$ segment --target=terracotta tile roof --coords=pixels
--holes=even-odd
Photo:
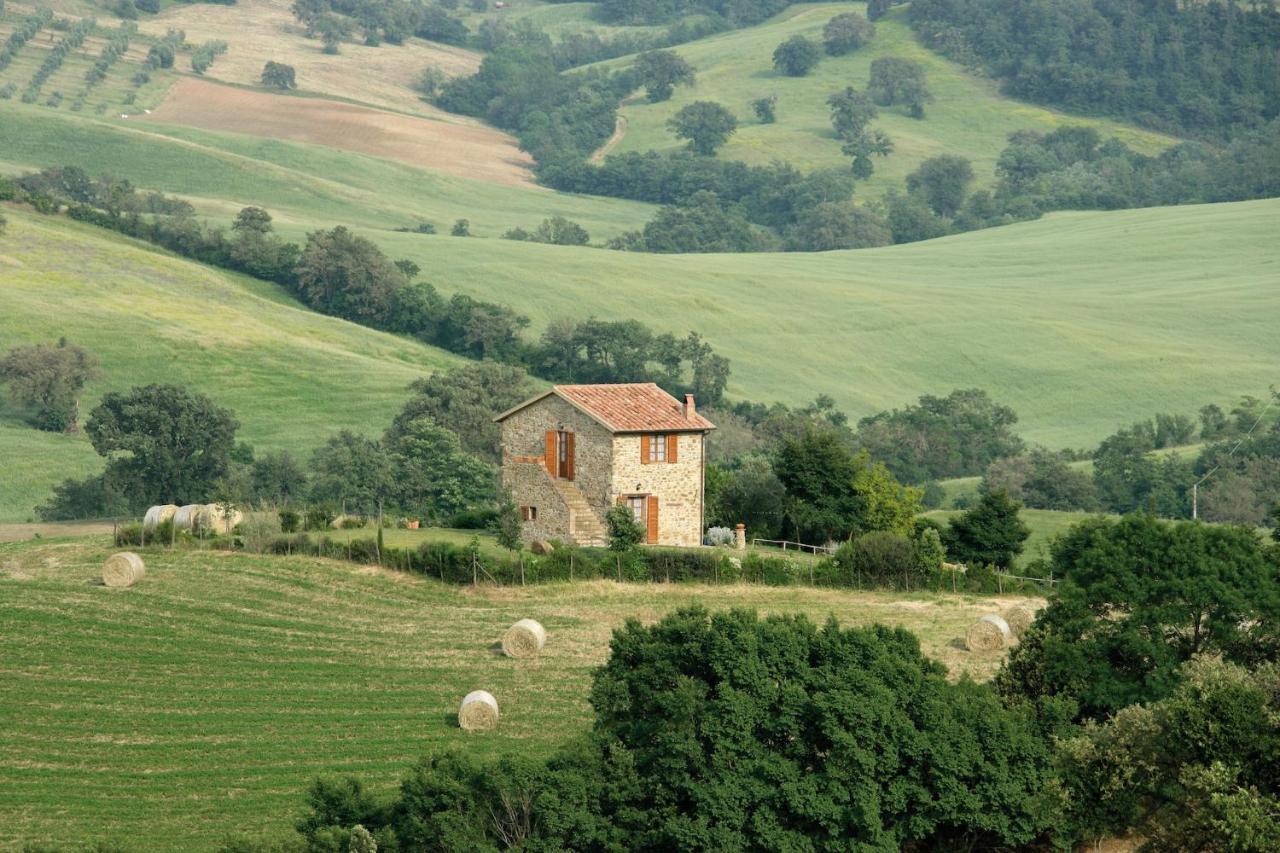
[[[662,432],[701,431],[715,429],[714,424],[696,412],[691,418],[686,418],[682,403],[653,383],[631,383],[624,384],[556,385],[551,390],[527,401],[500,415],[495,419],[500,421],[512,414],[550,395],[555,394],[592,417],[613,432]]]

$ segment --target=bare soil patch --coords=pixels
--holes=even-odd
[[[425,115],[445,115],[422,101],[411,87],[425,67],[435,65],[449,75],[471,74],[479,67],[480,57],[469,50],[411,38],[403,44],[373,47],[352,43],[341,44],[339,55],[324,55],[319,40],[310,40],[289,10],[291,0],[240,0],[235,6],[179,3],[140,23],[141,31],[160,37],[170,28],[184,30],[187,42],[195,44],[218,39],[228,43],[228,53],[218,57],[205,76],[238,84],[257,85],[265,62],[274,61],[294,66],[299,89]],[[183,72],[189,70],[190,55],[182,53],[175,67]]]
[[[400,161],[409,165],[503,185],[532,186],[531,159],[517,147],[512,137],[475,122],[448,122],[408,116],[357,105],[316,98],[307,98],[238,89],[195,78],[183,78],[172,88],[160,106],[142,119],[205,129],[316,144]]]

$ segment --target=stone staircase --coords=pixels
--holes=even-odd
[[[570,511],[570,534],[576,544],[588,547],[604,547],[607,543],[607,532],[602,522],[581,492],[572,481],[561,479],[553,479],[554,484]]]

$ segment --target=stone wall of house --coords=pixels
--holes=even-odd
[[[641,459],[641,440],[639,435],[627,434],[614,436],[612,448],[613,487],[610,503],[616,503],[618,496],[641,494],[658,496],[659,506],[658,545],[697,546],[702,542],[702,465],[705,437],[699,433],[680,433],[678,437],[677,462],[643,463]]]
[[[502,469],[502,482],[504,487],[510,490],[518,507],[536,507],[537,517],[524,523],[522,527],[522,539],[527,542],[555,539],[569,540],[570,520],[569,510],[563,498],[556,489],[541,462],[524,462],[506,461]]]
[[[574,483],[603,523],[604,514],[612,503],[612,433],[596,421],[559,397],[551,395],[508,417],[503,423],[502,448],[504,473],[510,466],[509,461],[520,456],[543,458],[545,453],[545,435],[547,431],[563,429],[575,433]],[[563,531],[555,535],[559,538],[568,538],[567,517]],[[529,505],[516,494],[517,504]],[[555,488],[548,482],[547,488]]]

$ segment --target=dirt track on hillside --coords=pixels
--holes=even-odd
[[[413,117],[341,102],[245,90],[194,78],[183,78],[172,88],[161,105],[142,119],[205,129],[317,144],[395,160],[422,168],[503,185],[524,186],[532,185],[531,159],[517,147],[512,137],[472,121],[447,122]]]

